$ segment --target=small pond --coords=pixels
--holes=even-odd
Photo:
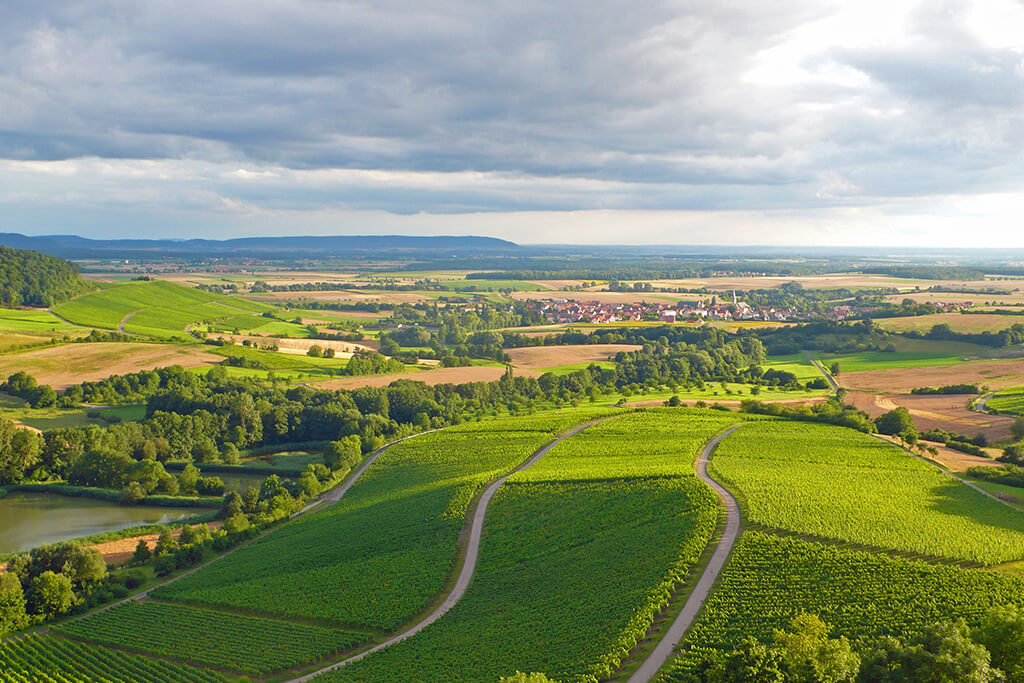
[[[146,506],[123,506],[103,500],[80,497],[70,497],[47,493],[29,492],[12,492],[0,499],[0,555],[83,536],[122,529],[143,524],[172,522],[205,511],[193,508]]]

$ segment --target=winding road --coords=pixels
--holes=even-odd
[[[655,677],[670,657],[683,636],[690,627],[703,606],[740,533],[741,516],[738,503],[732,494],[707,474],[707,466],[710,456],[722,440],[741,426],[736,425],[711,440],[702,451],[696,464],[696,475],[710,486],[723,503],[726,513],[725,529],[711,558],[679,614],[649,656],[629,678],[627,683],[645,683]]]
[[[483,525],[488,507],[497,490],[514,474],[528,468],[534,464],[560,442],[599,422],[611,419],[618,416],[611,416],[593,420],[575,427],[560,435],[537,451],[526,461],[510,472],[491,483],[481,496],[472,514],[472,524],[464,560],[454,586],[442,603],[427,616],[407,629],[368,649],[353,656],[297,678],[290,679],[287,683],[303,683],[323,674],[360,660],[370,655],[407,639],[437,621],[459,601],[466,591],[472,579],[478,560]]]
[[[840,388],[837,382],[833,376],[823,365],[820,361],[812,356],[810,352],[805,350],[804,353],[810,362],[817,368],[830,384],[833,392],[837,392]]]

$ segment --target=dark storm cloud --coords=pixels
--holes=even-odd
[[[1020,51],[984,47],[959,27],[963,2],[920,7],[908,25],[914,41],[886,48],[818,47],[802,57],[805,79],[771,81],[771,50],[788,43],[801,26],[830,17],[842,4],[743,0],[640,3],[617,1],[424,2],[300,0],[240,2],[96,2],[5,2],[0,9],[0,157],[13,160],[138,159],[313,172],[322,169],[454,174],[450,182],[406,183],[400,175],[367,184],[348,176],[335,183],[279,172],[275,181],[227,180],[211,172],[153,184],[176,202],[184,184],[229,200],[270,208],[380,208],[396,212],[600,208],[641,209],[749,209],[863,204],[877,197],[1001,190],[1021,183],[1022,71]],[[542,182],[561,178],[594,181],[568,189]],[[456,174],[465,172],[491,174],[485,188]],[[849,81],[826,76],[840,68],[860,77]]]

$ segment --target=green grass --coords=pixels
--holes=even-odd
[[[782,421],[765,421],[745,425],[722,442],[711,464],[715,472],[744,498],[746,519],[756,524],[832,539],[922,555],[974,562],[990,565],[1024,558],[1024,516],[970,488],[957,479],[887,443],[847,428]]]
[[[447,291],[468,292],[476,291],[481,292],[492,290],[510,289],[516,291],[547,291],[549,288],[532,282],[521,280],[485,279],[455,279],[451,280],[442,280],[433,282],[439,287]]]
[[[1,414],[22,424],[42,430],[95,425],[103,426],[108,423],[100,417],[94,418],[88,417],[87,413],[96,411],[102,416],[115,416],[124,421],[137,421],[144,418],[146,409],[144,405],[107,406],[95,408],[83,408],[65,409],[55,408],[29,409],[22,401],[21,406],[14,405],[14,400],[5,400],[0,410]]]
[[[1008,389],[1002,390],[996,393],[986,402],[986,406],[1000,411],[1019,415],[1024,414],[1024,387],[1015,387]]]
[[[680,644],[683,655],[668,669],[672,672],[657,681],[684,681],[684,673],[708,651],[732,649],[746,635],[769,641],[775,629],[785,628],[792,617],[802,612],[814,613],[835,627],[835,634],[853,637],[911,633],[938,622],[962,618],[972,622],[993,606],[1024,602],[1024,580],[988,571],[931,564],[747,531],[738,543],[698,619]]]
[[[256,468],[272,466],[276,468],[287,469],[299,473],[305,470],[306,466],[310,464],[324,464],[322,451],[316,450],[294,450],[292,451],[283,451],[276,453],[243,459],[240,464],[244,467]]]
[[[585,369],[592,365],[596,365],[602,368],[609,369],[615,369],[616,363],[609,361],[591,361],[544,368],[539,371],[545,373],[549,372],[558,375],[563,375]]]
[[[92,683],[96,681],[115,683],[210,683],[226,681],[225,677],[215,672],[202,670],[189,666],[146,657],[96,645],[83,643],[47,634],[40,636],[29,636],[21,640],[0,644],[0,669],[4,683],[37,683],[41,681],[51,681],[65,683]]]
[[[156,655],[188,660],[194,663],[251,674],[261,675],[322,659],[348,649],[367,640],[369,634],[264,619],[148,600],[142,603],[131,603],[101,612],[85,619],[58,625],[55,631],[103,645],[113,645]]]
[[[402,442],[385,452],[338,504],[295,521],[203,570],[158,590],[160,596],[182,601],[243,608],[269,614],[304,617],[383,630],[391,630],[430,604],[443,586],[455,560],[457,545],[467,507],[478,486],[519,464],[561,430],[600,411],[575,410],[527,417],[471,423]]]
[[[820,354],[819,358],[827,367],[837,360],[840,364],[841,373],[900,368],[910,368],[954,365],[964,363],[962,355],[939,352],[895,352],[865,351],[857,353],[837,355],[831,354]]]

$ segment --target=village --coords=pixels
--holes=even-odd
[[[680,300],[674,303],[660,302],[644,302],[618,303],[561,299],[550,299],[531,302],[527,307],[539,311],[550,321],[558,323],[611,323],[641,321],[672,323],[686,321],[747,321],[796,322],[826,319],[835,321],[862,318],[878,311],[879,306],[859,306],[848,304],[835,305],[825,313],[799,311],[769,306],[753,306],[738,299],[733,291],[731,303],[713,297],[709,300]],[[973,302],[949,303],[935,302],[936,312],[952,312],[971,307]]]

